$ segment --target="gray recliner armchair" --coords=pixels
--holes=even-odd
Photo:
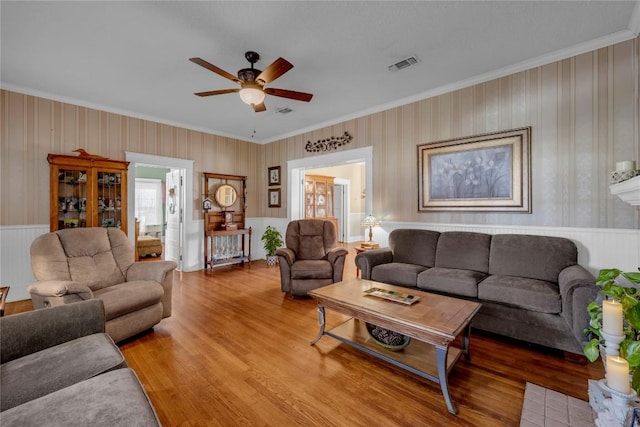
[[[275,252],[278,257],[281,277],[281,290],[293,296],[307,296],[308,291],[337,282],[342,280],[345,260],[348,250],[337,245],[337,235],[334,224],[330,221],[316,219],[294,220],[288,224],[285,237],[286,248],[280,248]]]
[[[106,319],[106,331],[114,341],[118,342],[149,329],[171,314],[171,305],[173,273],[177,263],[169,261],[134,262],[134,249],[123,231],[116,228],[88,228],[66,229],[44,234],[35,239],[31,246],[31,267],[37,282],[28,288],[35,309],[49,307],[95,298],[103,300]]]

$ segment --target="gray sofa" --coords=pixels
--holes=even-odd
[[[133,370],[129,369],[122,354],[109,336],[105,332],[105,313],[102,300],[96,299],[12,315],[0,318],[0,426],[156,426],[160,425],[152,404]]]
[[[598,292],[593,275],[577,263],[577,246],[566,238],[525,235],[493,235],[469,232],[439,232],[427,230],[396,229],[389,234],[389,247],[362,252],[356,256],[356,265],[361,270],[362,278],[478,301],[483,305],[471,324],[474,328],[573,353],[582,354],[583,331],[588,326],[589,318],[586,308],[589,303],[596,299]]]

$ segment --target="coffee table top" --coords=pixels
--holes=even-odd
[[[353,278],[310,291],[310,295],[317,299],[319,304],[367,322],[378,325],[435,345],[447,345],[457,337],[468,325],[481,306],[479,303],[406,288],[358,278]],[[414,295],[420,297],[419,301],[410,305],[395,302],[371,296],[364,295],[364,291],[372,287],[376,287]]]

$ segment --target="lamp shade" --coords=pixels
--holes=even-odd
[[[377,218],[372,215],[367,215],[361,222],[361,226],[364,227],[376,227],[381,225],[381,223]]]
[[[261,89],[254,87],[244,87],[239,92],[240,97],[245,104],[253,105],[257,105],[263,102],[265,97],[265,93]]]

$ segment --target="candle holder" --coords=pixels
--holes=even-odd
[[[601,427],[622,427],[627,425],[626,422],[632,409],[637,406],[637,394],[632,388],[630,393],[622,393],[609,387],[603,378],[597,382],[589,380],[589,386],[590,402],[593,409],[597,412],[598,416],[595,422],[596,426]],[[595,386],[598,390],[597,391],[591,386]]]
[[[610,334],[601,329],[600,330],[601,335],[605,340],[605,352],[607,356],[619,356],[619,348],[620,344],[624,339],[624,335],[616,335]],[[605,369],[606,367],[606,361],[605,363]]]

